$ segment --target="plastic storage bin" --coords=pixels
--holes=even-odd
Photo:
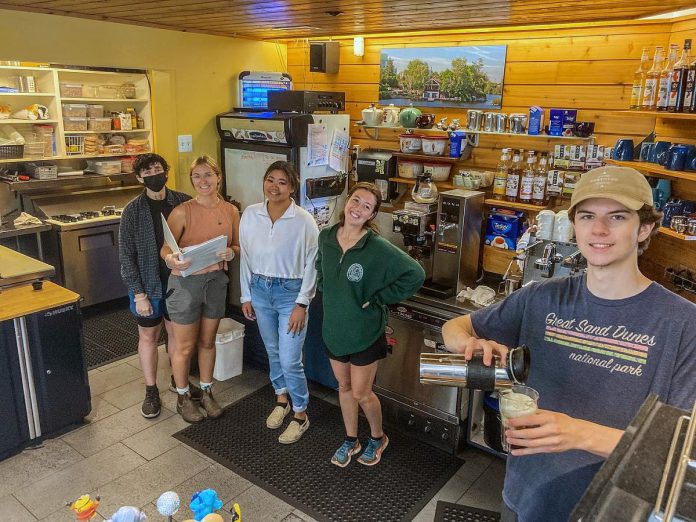
[[[243,342],[245,329],[244,325],[237,322],[229,318],[223,318],[220,322],[216,337],[216,359],[213,376],[216,380],[221,381],[226,380],[241,374],[243,367]]]
[[[120,160],[87,160],[87,170],[98,174],[102,175],[121,174],[121,164]]]
[[[79,83],[64,83],[60,82],[60,93],[62,97],[68,97],[66,98],[75,97],[79,98],[83,96],[83,84]]]
[[[87,131],[87,118],[85,117],[79,118],[67,117],[63,119],[64,129],[66,132],[73,131]]]
[[[87,116],[87,104],[63,104],[62,108],[63,116],[73,118],[83,118]]]
[[[91,104],[87,106],[87,116],[90,118],[104,118],[104,106],[99,104]]]
[[[107,132],[111,131],[111,118],[88,118],[88,130],[99,132]]]
[[[27,163],[26,168],[27,172],[32,178],[42,180],[50,180],[57,179],[58,168],[57,165],[40,165],[32,163]]]

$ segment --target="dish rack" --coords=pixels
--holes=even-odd
[[[80,136],[69,135],[65,136],[66,150],[66,155],[80,155],[84,154],[85,136]]]
[[[665,277],[668,281],[679,289],[687,291],[687,292],[696,293],[696,275],[689,269],[681,266],[679,267],[669,267],[665,269]]]
[[[24,149],[24,145],[2,145],[0,148],[0,159],[20,159],[23,157]]]

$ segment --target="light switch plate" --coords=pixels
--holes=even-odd
[[[178,135],[178,151],[183,153],[184,152],[192,152],[192,135]]]

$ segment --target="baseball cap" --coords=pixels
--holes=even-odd
[[[581,202],[593,198],[605,198],[614,200],[631,210],[638,210],[645,205],[654,206],[652,190],[645,176],[633,168],[607,165],[590,170],[582,175],[580,180],[576,185],[571,198],[571,209]]]

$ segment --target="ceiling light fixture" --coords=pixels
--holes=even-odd
[[[299,25],[297,26],[273,26],[272,25],[271,30],[276,31],[284,31],[305,30],[319,30],[320,28],[312,26],[304,25]]]
[[[696,14],[696,8],[689,8],[653,15],[647,16],[639,18],[639,20],[671,19]]]

